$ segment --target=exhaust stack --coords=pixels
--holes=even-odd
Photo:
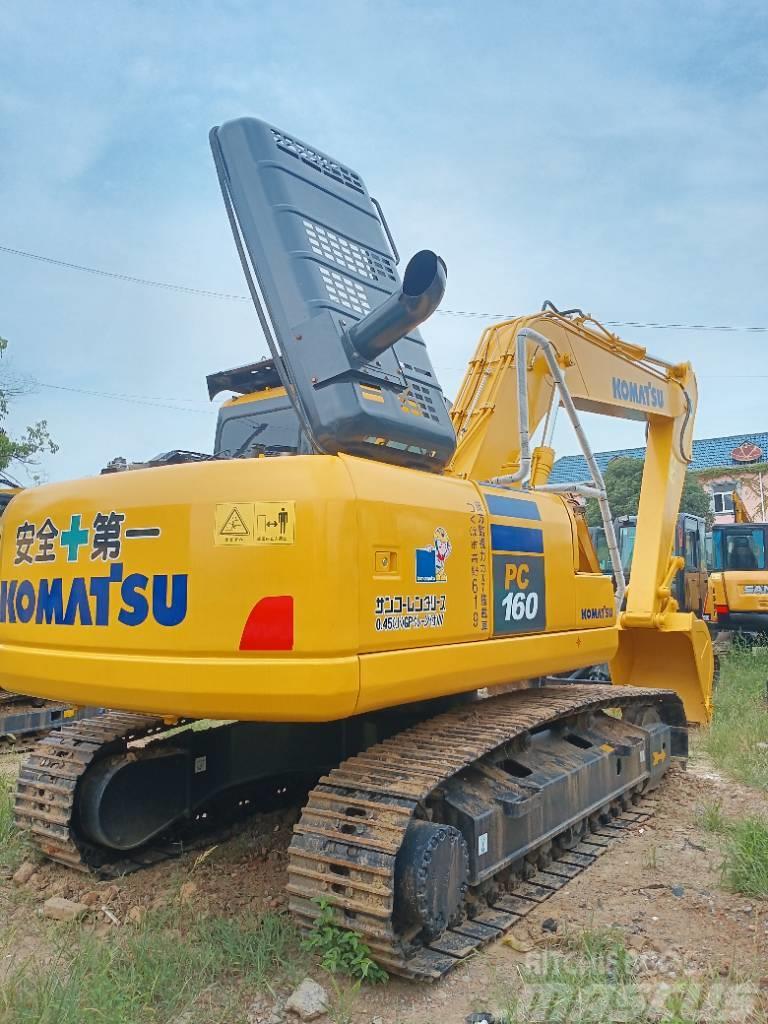
[[[345,332],[354,349],[367,361],[372,361],[429,318],[439,305],[444,295],[447,278],[447,268],[443,260],[430,250],[421,250],[411,258],[405,270],[402,287]]]

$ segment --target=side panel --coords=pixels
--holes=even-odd
[[[573,524],[567,505],[559,496],[488,488],[453,478],[440,478],[341,457],[348,466],[358,500],[360,531],[360,588],[361,686],[358,712],[515,681],[604,661],[613,656],[617,645],[611,579],[603,575],[576,573]]]
[[[338,458],[300,457],[238,460],[137,471],[31,489],[17,498],[7,512],[0,564],[0,640],[4,679],[24,692],[70,699],[86,704],[210,717],[286,717],[288,703],[303,700],[301,714],[309,718],[348,715],[356,702],[358,681],[358,573],[355,508],[348,476]],[[249,625],[252,639],[242,645]]]
[[[484,639],[490,635],[488,527],[486,510],[473,483],[341,456],[348,469],[357,500],[359,535],[357,558],[360,569],[359,633],[362,653],[411,648]]]
[[[589,612],[611,600],[608,577],[575,573],[575,543],[570,510],[557,495],[504,494],[501,502],[471,483],[349,457],[300,456],[226,461],[150,469],[43,487],[19,495],[6,514],[0,564],[0,653],[4,681],[22,692],[84,704],[179,716],[271,721],[336,720],[360,711],[471,690],[578,667],[610,658],[618,645],[615,625]],[[492,555],[494,543],[504,567],[493,583]],[[525,621],[526,602],[535,591],[537,608]],[[524,596],[504,601],[514,584]]]

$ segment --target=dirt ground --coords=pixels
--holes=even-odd
[[[652,984],[687,975],[746,978],[762,989],[767,988],[768,904],[725,892],[720,884],[720,854],[717,839],[696,821],[702,806],[721,800],[724,815],[736,817],[768,811],[767,795],[722,779],[701,757],[696,757],[685,772],[677,772],[660,791],[658,812],[650,822],[611,848],[598,862],[536,910],[513,930],[511,943],[501,941],[479,953],[438,984],[421,985],[393,979],[388,985],[340,994],[344,1004],[343,1019],[364,1024],[424,1024],[429,1021],[456,1024],[473,1012],[497,1008],[503,991],[514,985],[518,970],[539,960],[554,937],[541,926],[548,917],[557,923],[557,937],[597,928],[615,927]],[[98,883],[57,865],[42,864],[27,884],[19,888],[9,877],[0,878],[0,928],[14,928],[20,956],[34,950],[39,905],[51,895],[61,895],[95,905],[90,927],[104,935],[141,913],[132,908],[156,908],[181,898],[191,914],[260,911],[284,907],[285,853],[297,810],[258,817],[240,834],[201,859],[200,850],[112,883]],[[19,757],[0,753],[0,774],[13,774]],[[326,986],[329,978],[318,970],[313,975]]]

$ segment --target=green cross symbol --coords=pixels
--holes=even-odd
[[[69,529],[62,532],[60,538],[60,543],[63,548],[67,548],[68,552],[67,557],[68,562],[72,562],[77,561],[80,548],[88,543],[89,531],[81,527],[81,514],[73,514],[71,518]]]

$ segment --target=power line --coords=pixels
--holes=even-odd
[[[92,397],[170,410],[195,413],[199,415],[210,415],[213,411],[218,412],[218,405],[212,405],[206,409],[200,408],[192,408],[169,404],[161,399],[150,396],[145,396],[107,392],[62,385],[57,385],[34,380],[35,385],[42,388],[77,394]],[[719,379],[734,379],[739,378],[743,375],[717,375]],[[767,379],[768,375],[749,375],[754,379]],[[170,400],[188,402],[194,400],[179,398]],[[447,370],[459,369],[463,370],[463,367],[443,367]],[[701,377],[713,377],[716,375],[697,375]]]
[[[239,294],[203,289],[113,272],[74,263],[0,245],[0,252],[25,258],[68,269],[130,283],[205,297],[233,301],[251,301],[249,296]],[[768,333],[768,326],[743,326],[627,321],[604,321],[605,326],[637,328],[659,330],[689,330],[736,333]],[[460,310],[438,309],[437,313],[443,315],[494,320],[513,319],[517,314]]]
[[[156,400],[150,396],[143,396],[104,392],[62,385],[57,385],[34,380],[35,385],[43,388],[79,394],[91,397],[105,398],[112,400],[179,411],[210,415],[217,407],[213,405],[207,409],[186,407],[168,404],[160,400]],[[192,401],[185,399],[178,399],[178,401]]]
[[[97,275],[131,283],[163,289],[221,299],[241,301],[249,301],[247,296],[208,290],[152,280],[77,264],[21,250],[0,246],[0,251],[10,254],[90,274]]]

